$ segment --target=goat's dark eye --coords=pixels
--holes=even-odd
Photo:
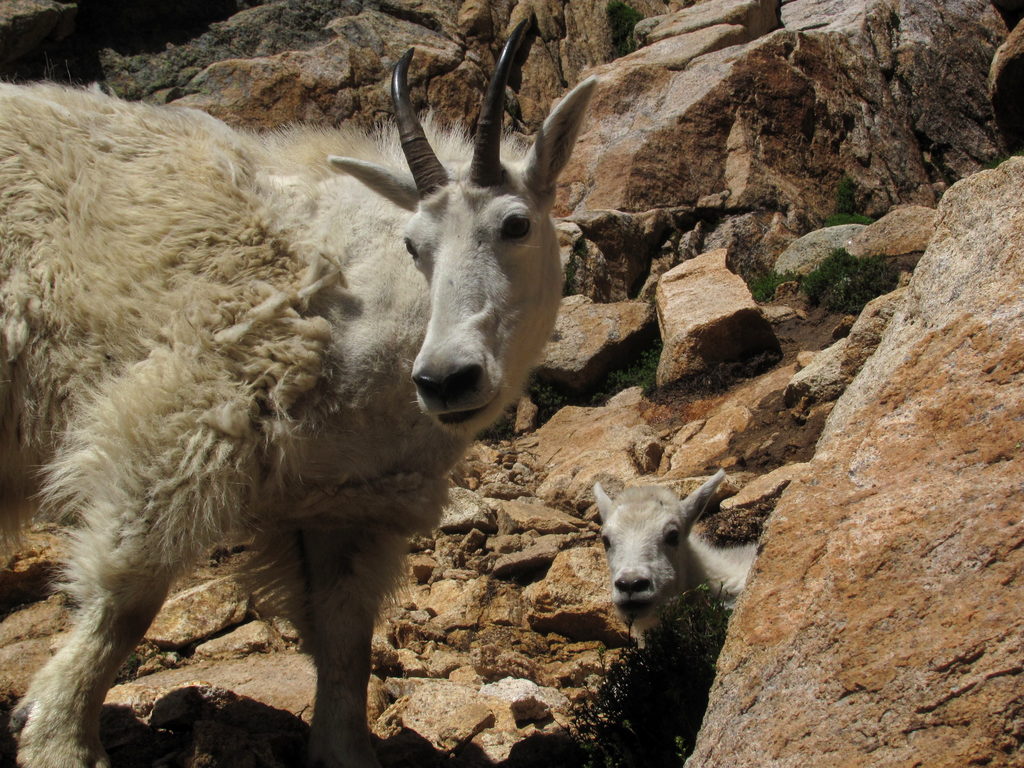
[[[530,232],[531,223],[528,217],[520,215],[515,215],[507,217],[503,222],[501,234],[504,239],[520,239],[526,236]]]
[[[611,548],[611,544],[610,539],[606,536],[602,536],[602,542],[604,546],[607,550]]]
[[[671,547],[677,547],[679,544],[679,531],[674,529],[666,533],[664,540],[665,544]]]
[[[416,260],[420,257],[415,247],[410,239],[406,237],[405,242],[405,246],[410,255]]]

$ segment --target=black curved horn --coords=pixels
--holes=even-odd
[[[533,20],[529,19],[522,22],[513,30],[504,47],[499,58],[485,97],[478,123],[470,175],[470,181],[479,186],[496,186],[502,182],[502,171],[500,161],[500,149],[505,91],[510,71],[526,32]]]
[[[392,79],[392,98],[399,130],[401,145],[421,199],[427,197],[431,192],[448,183],[449,179],[448,174],[429,144],[410,100],[407,79],[408,67],[414,52],[410,48],[395,66]]]

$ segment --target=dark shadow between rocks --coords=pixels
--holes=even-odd
[[[538,732],[516,743],[505,760],[494,763],[477,744],[470,743],[460,748],[452,755],[436,748],[426,739],[414,731],[405,729],[385,740],[378,741],[376,748],[378,758],[385,768],[539,768],[558,765],[570,768],[581,763],[574,743],[567,734],[547,734]]]
[[[150,724],[143,723],[128,706],[110,705],[104,707],[101,716],[101,739],[107,749],[113,768],[149,768],[153,766],[203,766],[207,768],[301,768],[305,767],[308,726],[297,716],[225,690],[203,686],[175,689],[155,703]]]

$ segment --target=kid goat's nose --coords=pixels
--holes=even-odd
[[[615,580],[614,584],[617,590],[627,594],[642,593],[648,591],[651,587],[651,583],[649,579],[642,577],[624,577]]]
[[[469,364],[449,371],[440,373],[430,371],[415,373],[412,378],[422,396],[426,399],[437,401],[446,406],[475,391],[482,377],[483,369],[479,364]]]

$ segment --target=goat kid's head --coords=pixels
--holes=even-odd
[[[500,57],[481,110],[471,163],[446,169],[435,154],[411,105],[407,82],[411,49],[395,67],[391,87],[401,141],[411,176],[371,163],[349,158],[330,157],[333,167],[352,175],[389,200],[413,214],[405,227],[405,247],[430,284],[430,316],[424,340],[413,365],[412,375],[421,409],[449,427],[475,431],[496,419],[507,404],[520,393],[525,377],[550,335],[560,301],[562,281],[556,236],[549,213],[554,197],[556,180],[569,158],[596,80],[583,81],[559,103],[544,123],[522,163],[502,163],[500,156],[505,89],[511,67],[526,31],[525,21],[512,33]]]
[[[626,489],[613,502],[598,482],[593,488],[602,520],[602,540],[605,547],[610,572],[612,599],[617,611],[628,626],[646,629],[657,623],[657,614],[662,605],[688,587],[686,576],[688,565],[685,560],[689,552],[687,540],[695,522],[700,518],[726,473],[721,470],[682,501],[670,490],[655,485]]]

